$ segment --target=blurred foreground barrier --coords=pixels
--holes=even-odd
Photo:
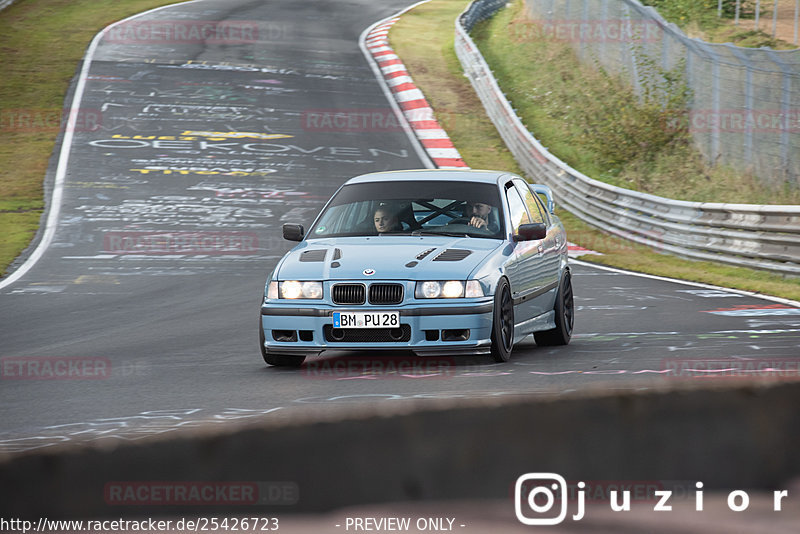
[[[508,147],[531,180],[551,186],[560,203],[568,210],[585,221],[612,234],[667,252],[692,259],[713,261],[787,274],[800,275],[800,205],[758,205],[690,202],[674,200],[620,188],[590,178],[572,168],[554,156],[529,132],[513,109],[495,80],[490,69],[468,32],[479,21],[489,17],[507,4],[502,0],[475,0],[456,21],[455,48],[457,56],[491,119]]]
[[[261,421],[238,425],[214,425],[198,430],[179,430],[138,441],[111,440],[104,446],[66,445],[0,456],[0,518],[60,518],[132,517],[183,513],[205,516],[233,513],[251,516],[328,510],[358,504],[459,499],[508,499],[510,511],[516,478],[528,472],[553,472],[570,480],[651,483],[668,487],[681,480],[691,491],[698,480],[709,490],[782,488],[800,473],[800,381],[769,386],[739,385],[710,389],[677,387],[671,390],[610,393],[605,390],[547,397],[541,395],[382,402],[320,411],[318,406],[277,412]]]

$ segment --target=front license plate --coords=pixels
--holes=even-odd
[[[356,312],[352,313],[344,312],[333,312],[333,328],[396,328],[400,326],[399,316],[399,312],[372,312],[368,313],[362,312]]]

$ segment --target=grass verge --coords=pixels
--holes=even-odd
[[[470,0],[433,0],[404,15],[391,31],[389,36],[392,45],[431,104],[442,124],[467,163],[474,168],[501,169],[517,173],[522,172],[484,111],[483,107],[468,81],[463,75],[453,47],[453,25],[456,18],[468,4]],[[603,256],[585,256],[583,260],[634,271],[722,286],[800,300],[800,279],[784,277],[770,273],[712,263],[686,260],[660,253],[605,234],[587,225],[561,209],[559,215],[566,225],[570,242],[601,252]]]
[[[738,46],[752,48],[768,47],[778,50],[798,48],[788,41],[776,38],[762,29],[755,30],[755,0],[742,0],[740,4],[739,25],[735,24],[736,10],[736,0],[723,0],[722,17],[718,15],[718,0],[642,0],[642,4],[655,7],[667,21],[677,24],[688,36],[714,43],[733,43]],[[761,27],[771,29],[773,2],[761,1]],[[780,0],[779,15],[782,11],[787,19],[784,23],[788,26],[791,22],[790,18],[793,13],[793,0]]]
[[[643,97],[641,101],[626,82],[578,59],[569,43],[544,38],[536,25],[529,20],[522,0],[517,0],[508,8],[500,11],[491,20],[478,24],[473,32],[474,39],[494,71],[496,78],[522,119],[552,153],[574,168],[593,178],[618,186],[679,200],[763,204],[800,203],[800,189],[772,190],[751,174],[738,172],[721,165],[710,167],[691,141],[687,110],[690,94],[680,67],[674,72],[665,72],[655,63],[642,60],[638,66],[643,85]]]
[[[174,3],[178,0],[24,0],[14,4],[0,12],[0,49],[2,53],[0,95],[0,276],[5,274],[7,267],[28,245],[35,234],[44,208],[43,180],[59,131],[65,96],[76,69],[94,35],[108,24],[154,7]]]

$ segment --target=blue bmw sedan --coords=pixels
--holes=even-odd
[[[327,350],[371,351],[407,349],[421,356],[472,354],[489,354],[499,363],[509,360],[515,342],[532,333],[538,345],[564,345],[570,341],[575,317],[565,229],[555,213],[552,194],[546,186],[528,184],[518,176],[500,171],[424,170],[371,173],[350,179],[334,194],[308,230],[298,224],[284,224],[282,237],[299,243],[281,259],[267,280],[261,310],[259,335],[261,354],[268,365],[299,366],[307,356]]]

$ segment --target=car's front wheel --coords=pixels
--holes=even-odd
[[[262,356],[266,363],[273,366],[292,367],[300,367],[306,358],[302,355],[288,355],[268,353],[265,347],[265,339],[263,327],[259,323],[259,343]]]
[[[571,283],[571,276],[569,271],[565,270],[560,283],[554,308],[556,328],[546,331],[534,333],[534,337],[537,345],[542,346],[567,345],[570,342],[574,324],[574,310],[573,291]]]
[[[507,362],[510,358],[513,346],[514,336],[514,312],[509,283],[506,278],[501,278],[495,291],[494,304],[493,325],[491,339],[492,342],[491,351],[492,356],[496,362]]]

